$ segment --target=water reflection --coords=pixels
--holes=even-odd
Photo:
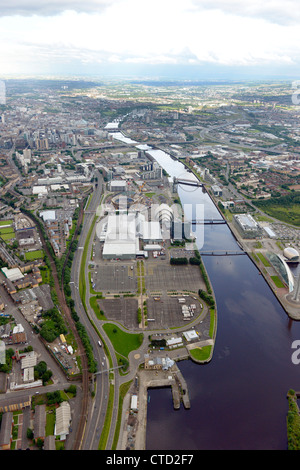
[[[189,361],[180,362],[180,366],[189,388],[191,403],[191,410],[173,411],[170,391],[150,390],[151,401],[148,411],[146,449],[170,449],[286,449],[286,420],[287,406],[286,393],[291,388],[300,389],[299,376],[300,367],[291,363],[291,344],[294,339],[300,339],[300,323],[289,319],[271,290],[250,259],[246,256],[233,256],[231,257],[202,257],[213,285],[217,301],[218,311],[218,328],[213,360],[205,366],[199,366]],[[223,225],[205,226],[205,249],[237,249],[237,244],[228,227]],[[206,193],[199,189],[193,193],[179,192],[183,203],[205,203],[205,212],[213,217],[219,213]],[[175,172],[182,171],[170,157],[159,154],[160,163],[173,176]]]

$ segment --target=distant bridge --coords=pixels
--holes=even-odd
[[[234,256],[244,255],[248,254],[244,251],[241,251],[219,250],[217,251],[200,251],[200,255],[203,256]]]
[[[178,184],[182,184],[192,186],[200,187],[204,187],[204,184],[200,182],[197,180],[182,179],[182,178],[179,179],[174,177],[173,179],[173,183],[174,185]]]
[[[192,221],[191,219],[191,224],[194,225],[212,224],[227,224],[227,221],[223,219],[193,219]]]

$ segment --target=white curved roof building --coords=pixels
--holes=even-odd
[[[283,255],[286,261],[291,262],[298,262],[299,260],[299,254],[297,250],[291,247],[284,248]]]
[[[278,274],[285,283],[287,286],[289,290],[289,292],[292,292],[294,288],[294,277],[289,267],[282,256],[275,253],[268,253],[267,256],[273,266],[277,272]]]
[[[174,214],[172,209],[166,204],[160,204],[155,211],[155,220],[159,221],[160,223],[161,224],[170,225],[171,223],[174,219]]]

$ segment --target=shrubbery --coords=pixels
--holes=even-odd
[[[201,298],[212,308],[216,307],[215,306],[215,301],[212,295],[211,295],[204,291],[200,289],[199,289],[198,293],[200,298]]]
[[[188,259],[183,257],[179,258],[171,258],[170,260],[170,264],[173,265],[187,265],[188,263]]]

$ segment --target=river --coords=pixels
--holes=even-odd
[[[287,450],[286,416],[288,409],[286,394],[290,388],[300,390],[300,366],[292,363],[292,342],[300,339],[300,322],[290,320],[266,282],[248,256],[231,256],[227,257],[202,257],[216,296],[218,315],[218,326],[213,358],[209,364],[197,365],[189,360],[178,363],[188,385],[191,402],[191,409],[174,411],[170,389],[150,389],[149,394],[146,445],[146,450],[247,450]],[[227,225],[197,226],[197,244],[202,244],[201,230],[205,227],[204,238],[204,250],[239,250],[237,243]],[[204,218],[220,218],[220,214],[207,194],[200,188],[180,186],[178,192],[181,202],[195,209],[195,204],[204,204]],[[194,178],[180,162],[175,161],[167,154],[159,150],[150,150],[151,154],[171,177]]]

